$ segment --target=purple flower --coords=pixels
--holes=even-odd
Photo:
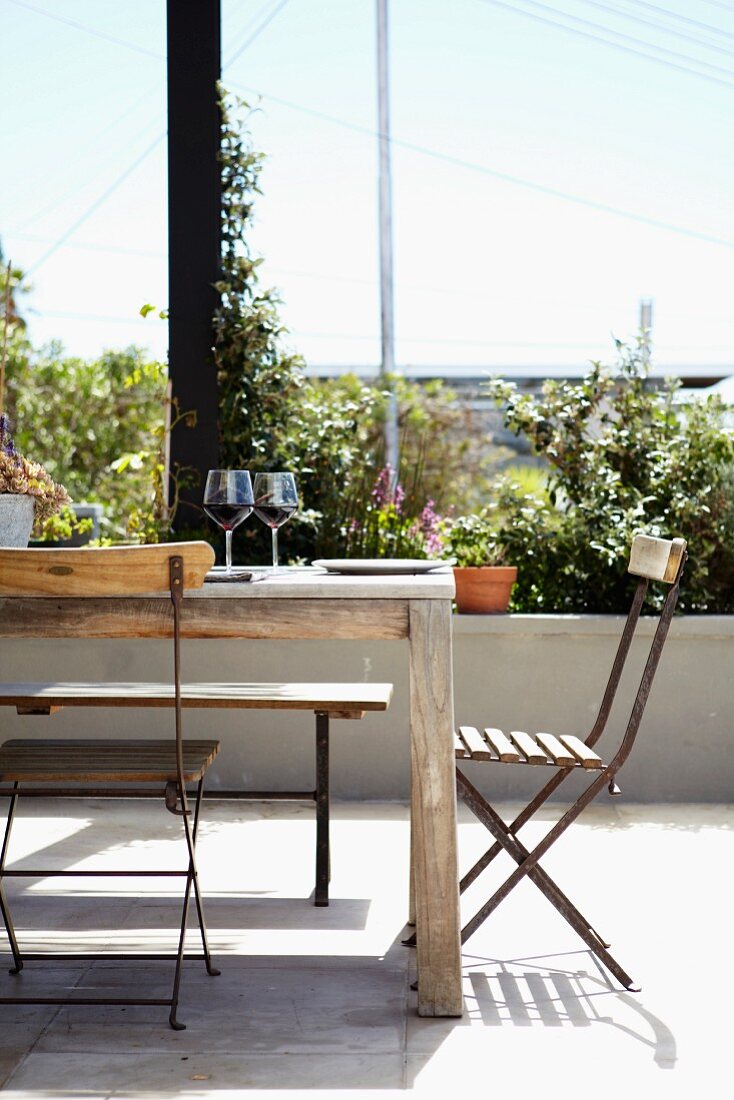
[[[440,534],[441,517],[437,514],[434,507],[435,501],[429,498],[421,513],[419,519],[420,530],[424,538],[424,543],[426,551],[429,556],[440,554],[443,548],[443,541]]]
[[[17,453],[10,431],[10,423],[6,413],[0,416],[0,452],[11,458],[17,457]]]
[[[375,481],[371,494],[372,499],[379,508],[389,500],[394,471],[390,464],[387,464],[379,473]]]

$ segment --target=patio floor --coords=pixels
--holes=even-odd
[[[307,1088],[332,1095],[412,1091],[430,1097],[461,1087],[497,1096],[600,1099],[627,1094],[678,1100],[708,1086],[718,1095],[730,1075],[732,861],[734,808],[717,806],[638,806],[615,801],[592,808],[551,854],[546,866],[611,940],[619,960],[644,986],[639,996],[617,991],[552,907],[528,884],[521,885],[465,947],[466,1016],[460,1020],[424,1020],[415,1015],[413,952],[403,947],[409,832],[407,808],[393,804],[341,804],[334,806],[332,903],[327,910],[311,906],[314,818],[308,806],[207,802],[200,847],[210,933],[221,976],[212,979],[193,961],[184,973],[180,1014],[188,1030],[171,1032],[163,1008],[0,1007],[0,1082],[7,1097],[217,1097],[296,1095]],[[166,880],[47,879],[8,883],[19,935],[26,946],[57,943],[82,949],[113,943],[105,928],[119,926],[118,948],[172,944],[177,910]],[[178,822],[155,803],[80,804],[40,801],[20,808],[10,865],[88,867],[116,857],[131,866],[173,866],[179,852]],[[167,996],[170,963],[29,964],[20,978],[9,977],[3,958],[0,991],[113,990]],[[467,861],[483,847],[485,832],[462,813],[459,845]]]

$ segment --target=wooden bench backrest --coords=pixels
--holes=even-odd
[[[65,549],[0,549],[0,596],[25,596],[94,597],[138,595],[169,592],[169,559],[174,556],[182,556],[184,565],[184,589],[200,588],[215,559],[214,551],[205,541],[153,545],[103,548]]]
[[[672,583],[677,579],[685,553],[687,544],[684,539],[676,538],[669,540],[638,534],[633,540],[630,556],[628,573],[651,580]]]

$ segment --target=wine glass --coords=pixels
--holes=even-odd
[[[225,531],[226,549],[226,560],[225,575],[232,574],[232,531],[252,513],[254,501],[253,490],[249,470],[209,470],[203,500],[203,508],[207,515]]]
[[[272,543],[273,572],[278,570],[278,530],[295,512],[299,504],[295,479],[291,473],[276,472],[272,473],[256,473],[254,483],[254,512],[271,529]]]

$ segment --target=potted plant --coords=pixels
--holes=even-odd
[[[513,585],[517,577],[517,567],[506,564],[507,548],[488,508],[477,513],[457,517],[447,522],[443,535],[444,552],[456,559],[454,570],[456,586],[456,610],[462,614],[485,614],[502,613],[507,611]]]
[[[41,465],[24,457],[16,450],[11,435],[7,417],[3,413],[0,417],[0,547],[23,548],[27,546],[34,523],[39,525],[71,500],[63,486],[55,483]]]

